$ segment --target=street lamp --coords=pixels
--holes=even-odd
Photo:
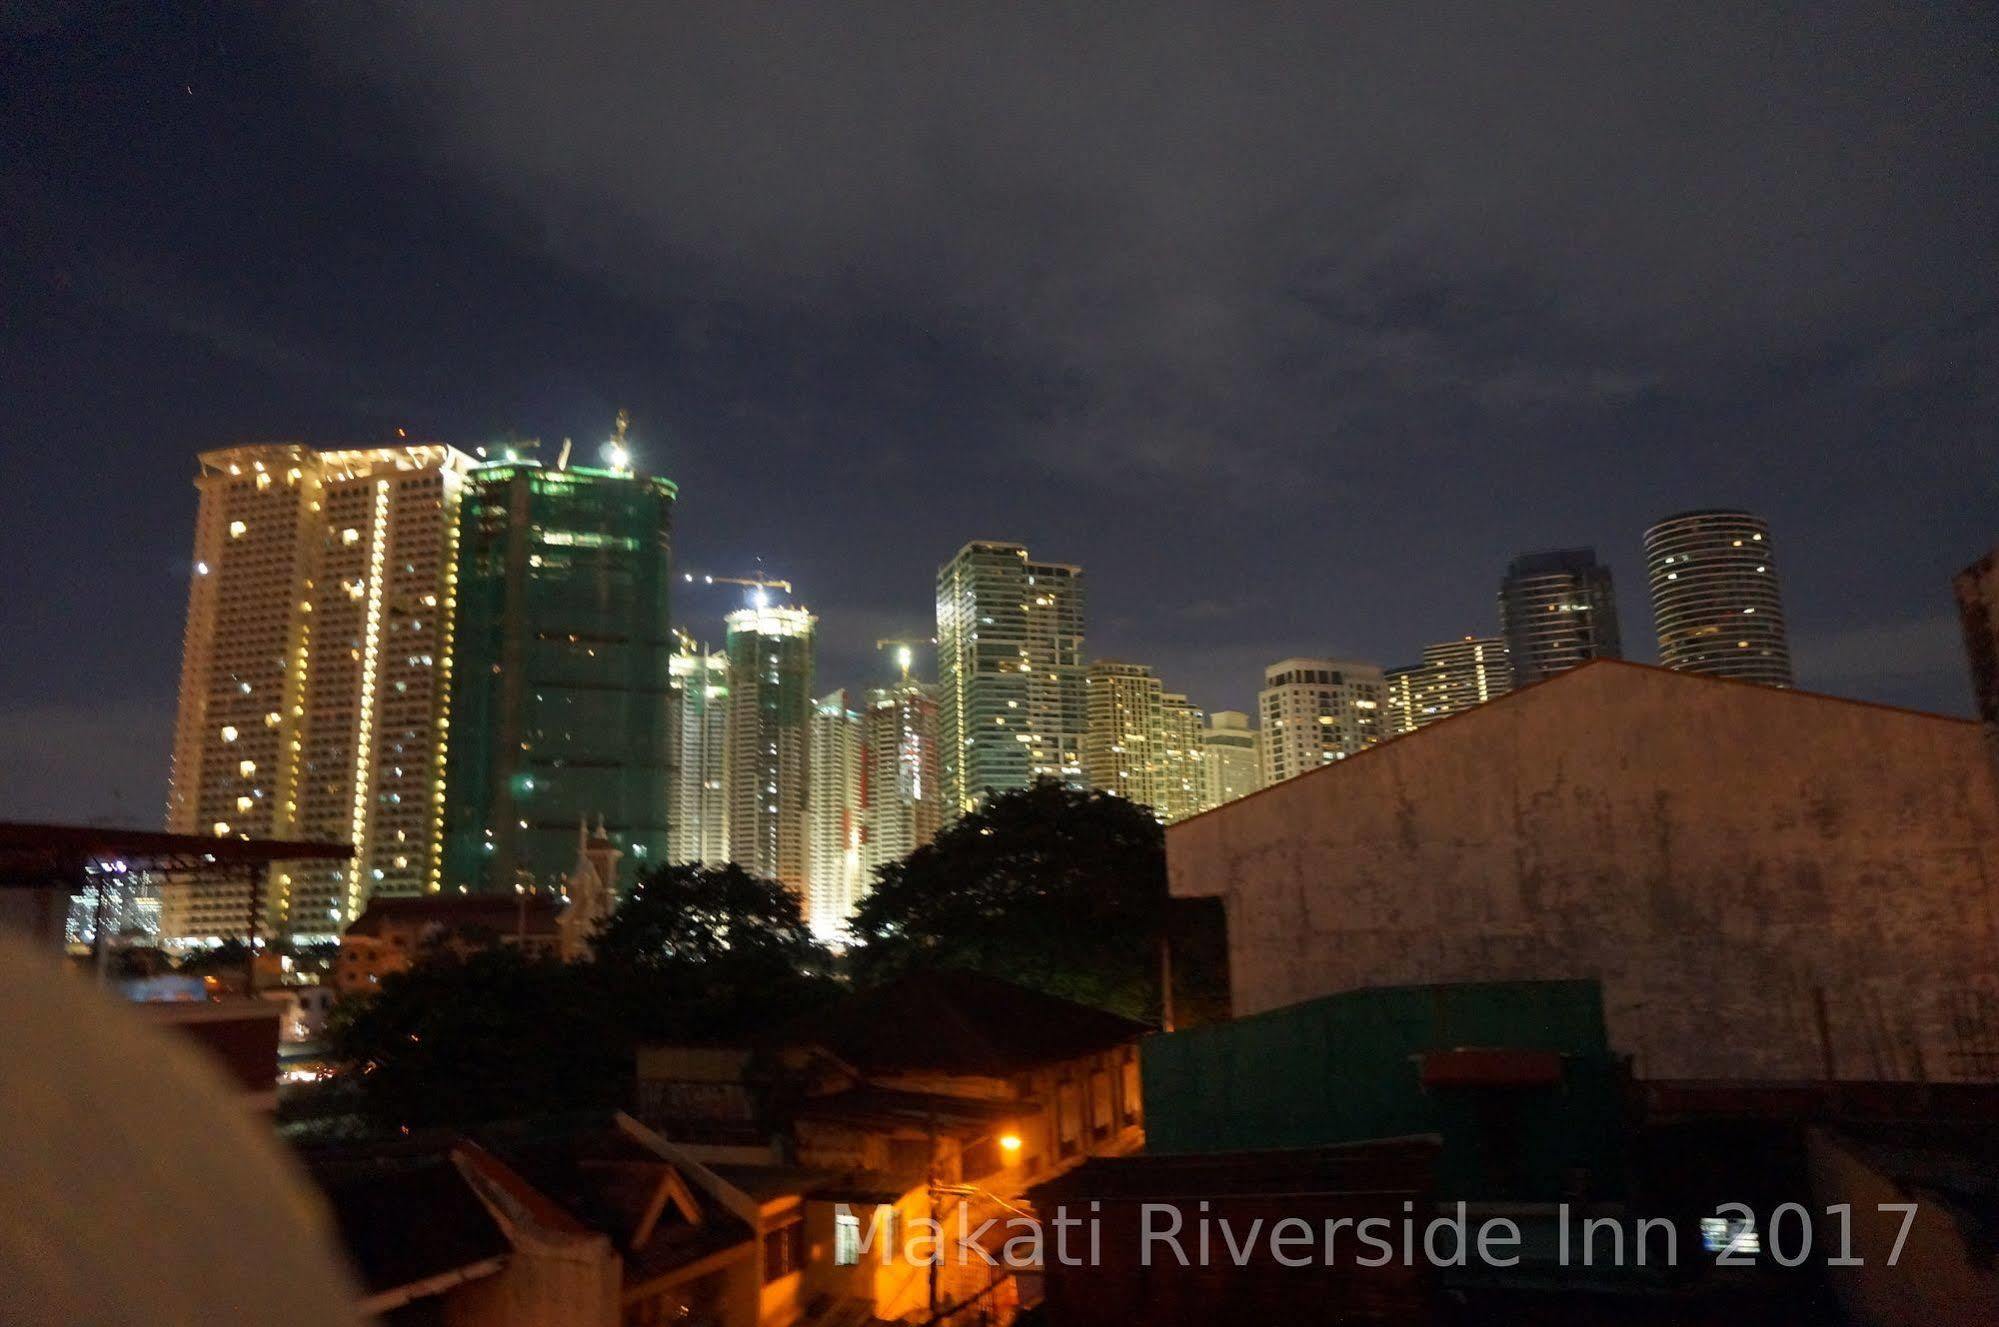
[[[965,1198],[985,1191],[972,1184],[944,1185],[938,1181],[936,1165],[937,1130],[934,1110],[927,1119],[930,1157],[927,1185],[929,1217],[936,1242],[932,1250],[928,1280],[929,1317],[934,1320],[938,1313],[939,1281],[942,1258],[942,1226],[939,1213],[939,1196],[945,1194]],[[996,1142],[1007,1166],[1017,1164],[1024,1143],[1018,1132],[1009,1131],[982,1134],[960,1144],[958,1149],[962,1179],[963,1156],[978,1144],[990,1140]],[[1010,1206],[996,1195],[989,1195],[1003,1206]]]

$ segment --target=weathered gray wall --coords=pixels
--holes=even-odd
[[[1839,1078],[1999,1079],[1999,792],[1976,724],[1606,662],[1587,667],[1168,830],[1170,886],[1177,895],[1220,894],[1227,904],[1235,1013],[1243,1015],[1366,984],[1600,977],[1614,1047],[1634,1054],[1641,1077],[1812,1078],[1822,1076],[1821,1002]]]

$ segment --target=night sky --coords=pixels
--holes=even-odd
[[[1587,542],[1615,568],[1629,653],[1653,658],[1639,539],[1651,519],[1689,506],[1744,505],[1771,519],[1801,686],[1959,713],[1970,709],[1947,580],[1994,544],[1999,447],[1999,11],[1985,4],[939,5],[45,5],[0,2],[0,438],[0,816],[155,823],[162,812],[200,449],[276,438],[331,444],[421,436],[471,445],[512,434],[595,446],[626,406],[642,464],[681,483],[678,556],[688,569],[789,576],[822,620],[821,689],[890,677],[874,638],[931,632],[934,569],[969,537],[1011,538],[1090,573],[1090,653],[1146,661],[1205,708],[1252,708],[1262,665],[1299,652],[1411,663],[1424,643],[1496,628],[1495,583],[1518,551]],[[682,595],[676,615],[711,640],[734,595]]]

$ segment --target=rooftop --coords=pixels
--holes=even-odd
[[[512,933],[524,926],[529,934],[546,935],[555,933],[557,909],[550,897],[531,895],[524,901],[518,896],[485,894],[461,895],[439,894],[419,897],[373,899],[345,933],[352,936],[373,937],[393,926],[487,927],[502,933]]]
[[[797,1021],[782,1040],[821,1046],[864,1075],[905,1071],[1000,1077],[1130,1044],[1153,1030],[1149,1025],[977,973],[955,970],[933,970],[908,974],[886,984],[852,994],[830,1008]]]
[[[352,847],[341,843],[246,839],[91,826],[12,822],[0,822],[0,887],[49,885],[76,882],[87,867],[112,863],[133,871],[186,872],[219,866],[260,865],[283,860],[350,860]]]

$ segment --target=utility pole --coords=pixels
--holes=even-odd
[[[942,1256],[942,1230],[939,1218],[939,1193],[936,1156],[937,1150],[937,1134],[934,1102],[926,1109],[926,1132],[928,1143],[927,1191],[933,1239],[928,1277],[928,1316],[933,1323],[938,1311],[940,1268]]]

